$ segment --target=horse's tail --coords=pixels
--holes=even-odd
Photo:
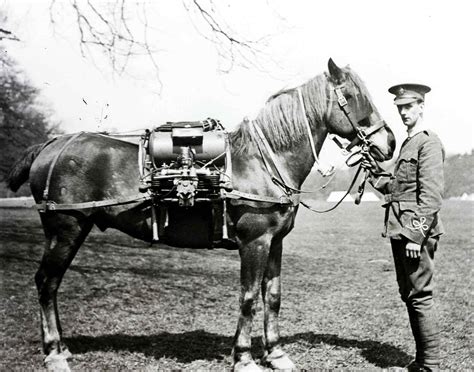
[[[42,150],[46,144],[38,144],[29,147],[21,157],[21,158],[14,163],[9,172],[6,179],[7,185],[12,191],[16,192],[20,187],[24,183],[29,179],[29,174],[32,163]]]

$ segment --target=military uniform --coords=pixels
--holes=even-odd
[[[437,135],[429,129],[419,129],[405,140],[401,147],[393,175],[383,175],[371,174],[369,181],[372,186],[384,194],[386,203],[385,230],[383,235],[390,238],[401,299],[406,303],[417,352],[415,362],[423,370],[433,370],[439,368],[439,334],[436,322],[437,318],[433,305],[433,287],[434,253],[437,248],[440,235],[444,232],[442,222],[439,216],[444,188],[443,165],[445,155],[443,147]],[[404,85],[395,87],[388,90],[396,94],[395,103],[401,105],[411,102],[409,98],[421,99]],[[415,259],[406,256],[406,247],[408,242],[414,242],[421,246],[420,257]]]

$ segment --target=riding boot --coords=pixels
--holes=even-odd
[[[418,371],[435,371],[439,370],[440,360],[440,348],[439,333],[436,315],[432,305],[428,308],[420,309],[416,309],[411,305],[407,303],[407,307],[412,331],[416,345],[416,353],[415,364],[419,367]]]

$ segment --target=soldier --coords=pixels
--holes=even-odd
[[[385,231],[383,235],[390,238],[400,295],[407,307],[410,323],[416,346],[416,359],[406,367],[408,371],[429,371],[438,370],[440,362],[439,349],[439,333],[437,323],[437,315],[433,306],[433,286],[434,256],[443,227],[438,214],[441,207],[444,185],[443,171],[444,149],[437,135],[426,126],[423,120],[424,96],[431,90],[428,86],[416,84],[403,84],[390,87],[389,92],[395,95],[394,103],[407,130],[408,136],[402,145],[393,175],[387,173],[368,155],[361,165],[370,172],[369,181],[373,187],[385,195]]]

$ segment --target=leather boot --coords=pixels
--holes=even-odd
[[[428,309],[423,309],[423,311],[417,310],[411,306],[407,305],[411,328],[416,344],[416,357],[414,362],[409,364],[412,365],[413,371],[434,371],[439,370],[440,359],[439,352],[440,350],[439,333],[436,320],[436,316],[432,306]]]

